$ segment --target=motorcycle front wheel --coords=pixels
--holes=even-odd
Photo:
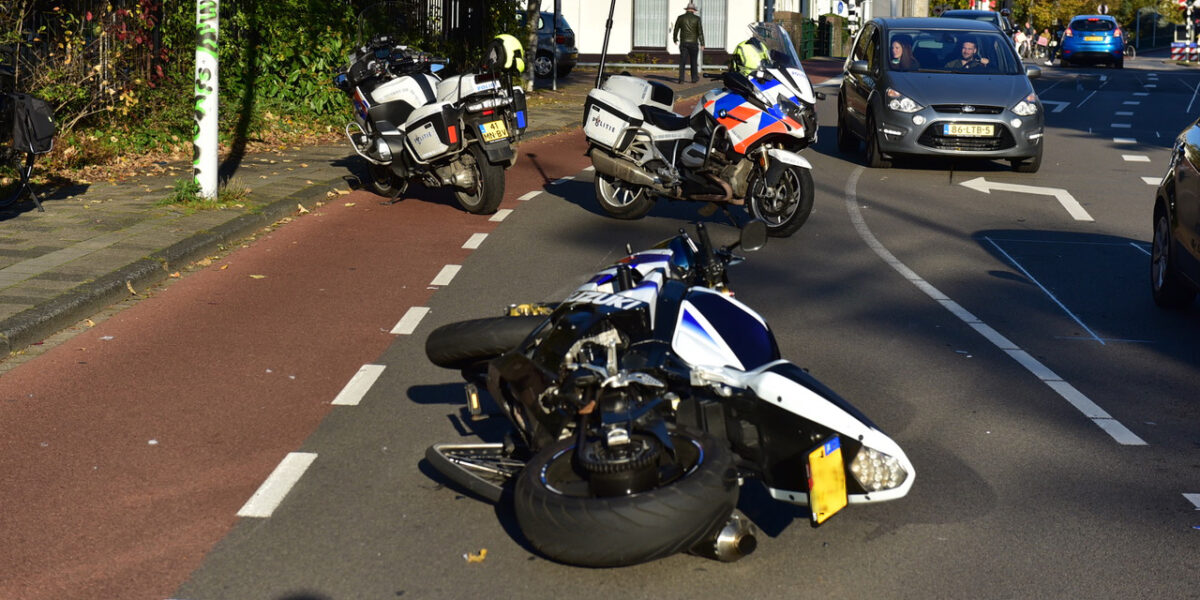
[[[772,188],[768,187],[761,169],[757,167],[751,179],[747,205],[752,216],[767,223],[768,234],[774,237],[788,237],[801,228],[811,214],[814,202],[814,185],[810,170],[801,167],[788,165],[782,174],[777,185]]]
[[[529,542],[548,558],[565,563],[591,567],[613,567],[647,562],[685,551],[721,528],[735,507],[739,490],[731,453],[713,436],[676,430],[671,434],[677,460],[671,461],[665,448],[658,453],[659,459],[648,465],[631,460],[630,468],[658,469],[660,475],[683,472],[645,490],[626,495],[596,496],[588,480],[589,475],[576,456],[577,436],[570,436],[542,449],[527,462],[514,487],[514,508],[519,527]],[[596,473],[595,464],[588,467]]]
[[[462,208],[471,214],[490,214],[496,212],[502,200],[505,186],[504,167],[488,161],[486,154],[479,144],[472,144],[468,152],[463,154],[461,158],[465,167],[474,171],[475,184],[473,189],[469,191],[455,189],[456,198]]]
[[[615,218],[632,220],[645,216],[654,206],[654,200],[645,188],[633,185],[609,175],[595,172],[595,194],[600,205],[604,212]]]

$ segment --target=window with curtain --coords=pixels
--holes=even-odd
[[[667,0],[633,0],[633,47],[666,48],[669,40],[669,31],[674,22],[668,20],[667,9]]]
[[[727,16],[727,0],[694,0],[702,21],[706,47],[713,48],[726,48]],[[735,31],[734,36],[741,35]],[[746,37],[750,36],[747,30]]]

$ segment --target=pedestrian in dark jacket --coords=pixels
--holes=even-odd
[[[679,77],[679,83],[684,83],[685,61],[690,61],[691,69],[691,81],[696,84],[699,80],[698,69],[698,54],[704,43],[704,37],[701,19],[696,13],[697,9],[694,2],[689,2],[684,13],[677,18],[673,32],[673,39],[680,47]]]

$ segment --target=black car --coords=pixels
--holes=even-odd
[[[976,20],[991,23],[1003,32],[1010,37],[1015,33],[1015,29],[1008,17],[1001,13],[991,11],[962,9],[950,9],[942,12],[939,16],[946,18],[954,18]]]
[[[564,78],[574,68],[578,60],[578,51],[575,45],[575,35],[567,22],[560,14],[557,21],[557,27],[553,27],[555,20],[553,12],[542,11],[539,15],[537,34],[538,42],[537,51],[532,63],[535,76],[539,78],[549,78],[554,67],[555,57],[557,61],[557,75]],[[518,24],[524,26],[525,13],[518,13]]]
[[[1154,301],[1163,308],[1182,308],[1191,305],[1200,289],[1200,121],[1195,121],[1176,138],[1167,172],[1157,189],[1153,217],[1153,235],[1151,257],[1151,287]]]

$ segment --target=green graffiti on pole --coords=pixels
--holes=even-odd
[[[217,194],[217,128],[219,85],[219,44],[219,0],[197,0],[196,49],[196,60],[194,94],[194,132],[193,155],[194,176],[203,197],[212,198]]]

